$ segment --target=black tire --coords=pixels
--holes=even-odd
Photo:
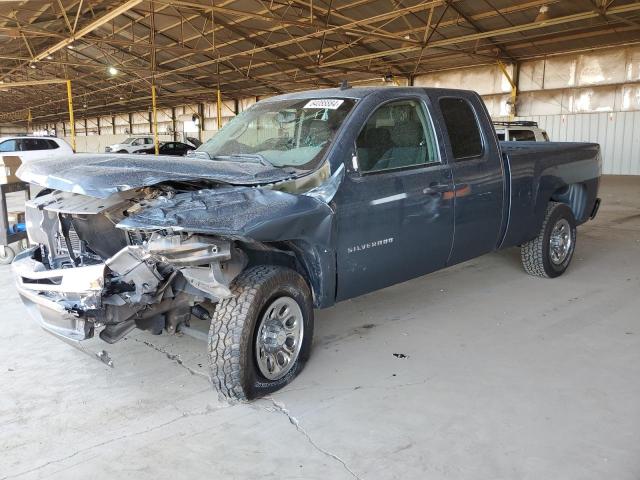
[[[231,290],[234,296],[218,303],[214,312],[209,333],[208,349],[212,383],[221,395],[228,399],[241,400],[250,400],[278,390],[292,381],[303,368],[310,355],[313,333],[313,307],[311,293],[307,284],[300,274],[290,269],[277,266],[265,265],[250,268],[240,274],[232,283]],[[270,303],[281,297],[291,297],[298,305],[302,313],[304,328],[300,350],[297,358],[288,372],[279,380],[269,380],[262,375],[258,366],[255,353],[256,327]]]
[[[563,274],[568,267],[571,261],[575,250],[576,240],[576,222],[572,211],[568,205],[551,201],[547,207],[545,217],[540,232],[537,237],[521,246],[521,257],[523,266],[526,272],[531,275],[548,278],[554,278]],[[556,225],[564,219],[569,225],[570,244],[566,255],[562,261],[557,263],[552,260],[552,252],[550,244],[551,235]]]
[[[126,150],[120,150],[115,153],[123,154],[130,153]]]

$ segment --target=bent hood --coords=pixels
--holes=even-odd
[[[115,193],[153,185],[169,181],[199,181],[225,183],[233,185],[261,185],[293,178],[293,174],[278,168],[266,167],[259,163],[219,161],[183,158],[178,159],[147,155],[103,154],[77,154],[71,156],[26,163],[21,166],[16,175],[22,180],[42,187],[101,198],[106,198]]]

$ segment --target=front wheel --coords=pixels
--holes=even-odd
[[[562,203],[550,202],[547,208],[545,216],[540,232],[536,238],[522,245],[521,250],[521,258],[524,269],[529,274],[542,277],[553,278],[560,276],[568,267],[574,254],[576,241],[576,222],[572,211],[568,205]]]
[[[303,368],[310,354],[313,332],[313,308],[310,289],[302,276],[288,268],[267,265],[249,268],[235,279],[231,287],[234,296],[217,304],[211,323],[208,346],[212,381],[218,392],[228,399],[249,400],[274,392],[291,382]]]

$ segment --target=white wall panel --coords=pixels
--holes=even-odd
[[[510,92],[511,87],[507,79],[497,65],[484,66],[430,73],[416,76],[414,80],[414,86],[431,87],[458,88],[474,90],[483,95],[489,95]],[[513,65],[507,65],[506,67],[510,74],[513,75]]]
[[[585,142],[600,143],[603,159],[603,173],[619,175],[640,175],[640,110],[630,112],[620,112],[577,114],[518,117],[518,120],[534,120],[547,131],[552,141]]]

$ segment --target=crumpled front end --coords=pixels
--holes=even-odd
[[[19,293],[32,316],[48,331],[70,340],[79,341],[92,337],[96,329],[101,329],[100,338],[112,344],[136,327],[160,333],[163,329],[174,333],[181,323],[188,324],[192,312],[206,319],[209,311],[199,305],[206,301],[214,303],[231,295],[228,284],[246,266],[246,256],[227,239],[168,229],[127,229],[115,228],[123,219],[136,213],[163,192],[144,190],[104,200],[56,191],[27,203],[27,227],[31,241],[39,246],[21,252],[12,265]]]
[[[18,290],[28,309],[44,328],[57,335],[76,341],[92,337],[98,328],[103,340],[113,344],[135,328],[159,332],[175,333],[183,325],[188,326],[192,315],[207,320],[214,303],[231,296],[230,283],[252,262],[279,262],[307,274],[318,306],[334,291],[331,280],[335,278],[332,261],[333,211],[327,202],[335,192],[337,180],[333,178],[303,194],[293,194],[273,189],[221,185],[206,189],[177,188],[167,185],[134,189],[102,198],[67,192],[54,191],[27,202],[26,221],[30,241],[38,246],[24,252],[15,259],[13,266]]]

